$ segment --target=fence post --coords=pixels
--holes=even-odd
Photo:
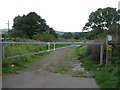
[[[56,50],[55,46],[55,42],[54,45],[54,52]]]
[[[50,42],[46,43],[48,44],[48,52],[50,49]]]
[[[100,49],[100,65],[103,65],[103,42],[101,42]]]
[[[2,59],[6,58],[5,57],[5,52],[4,45],[2,45]]]
[[[3,58],[3,50],[2,41],[0,41],[0,60],[4,59]]]

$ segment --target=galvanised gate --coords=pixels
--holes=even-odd
[[[0,60],[1,60],[5,59],[3,60],[7,59],[5,60],[12,58],[17,58],[25,56],[33,55],[34,54],[38,54],[46,52],[48,52],[61,49],[66,48],[78,46],[83,45],[100,45],[100,65],[104,64],[103,63],[103,42],[2,42],[1,40],[0,45]],[[48,45],[48,50],[44,50],[39,52],[34,52],[26,54],[19,55],[10,57],[4,58],[4,45],[6,45],[7,44],[29,44],[27,45],[33,44],[31,45],[39,44],[37,45],[41,44],[46,45],[44,44]],[[60,48],[56,48],[57,43],[58,44],[68,44],[69,46],[62,47]],[[53,46],[54,44],[54,48],[50,48],[51,43]]]

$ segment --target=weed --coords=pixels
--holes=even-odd
[[[112,64],[112,65],[107,68],[103,65],[104,66],[101,66],[95,62],[95,59],[94,61],[91,55],[84,54],[86,53],[85,50],[86,52],[86,47],[78,47],[72,52],[72,56],[71,54],[70,58],[77,57],[78,57],[78,60],[83,63],[82,66],[83,68],[84,66],[85,70],[90,71],[88,70],[92,70],[94,74],[93,77],[93,78],[95,77],[98,84],[103,90],[107,90],[104,88],[114,88],[112,89],[119,87],[119,84],[120,80],[118,79],[119,77],[118,73],[119,71],[117,66]],[[74,73],[73,76],[76,77],[84,77],[84,78],[88,76],[82,76],[81,73]],[[92,77],[91,75],[90,77]]]

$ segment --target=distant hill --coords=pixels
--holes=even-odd
[[[8,30],[9,29],[0,29],[0,34],[7,34]]]
[[[55,31],[57,34],[62,35],[65,33],[69,33],[68,32],[56,31]],[[76,32],[71,32],[73,34]]]
[[[58,31],[54,31],[59,35],[63,35],[65,32]]]

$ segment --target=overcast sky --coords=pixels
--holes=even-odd
[[[9,19],[10,23],[10,28],[12,28],[13,22],[14,17],[18,15],[28,14],[30,12],[35,12],[43,18],[44,18],[49,26],[58,31],[71,32],[81,32],[82,30],[82,28],[87,21],[89,16],[91,12],[97,10],[99,8],[111,7],[118,8],[118,4],[119,0],[1,0],[0,3],[0,29],[5,28],[7,28],[7,24],[6,24]]]

